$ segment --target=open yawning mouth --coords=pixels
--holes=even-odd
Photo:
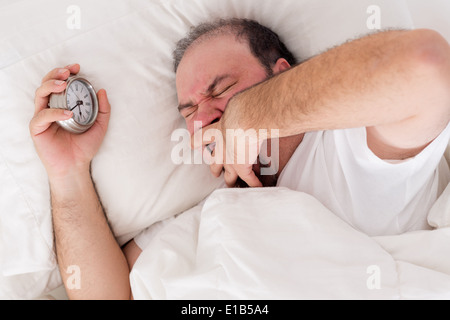
[[[207,145],[206,144],[206,148],[210,153],[211,154],[212,154],[215,148],[216,144],[216,142],[213,142],[211,143]]]

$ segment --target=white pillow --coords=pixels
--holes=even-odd
[[[426,4],[421,0],[406,0],[414,25],[414,28],[428,28],[433,29],[439,31],[450,43],[450,2],[446,0],[429,0]]]
[[[96,89],[105,88],[108,92],[112,108],[110,127],[104,142],[92,165],[92,175],[112,228],[121,244],[129,240],[141,230],[158,221],[190,208],[214,190],[221,180],[212,178],[207,167],[203,165],[175,165],[170,158],[172,148],[178,142],[171,142],[172,131],[184,125],[176,109],[177,103],[171,53],[177,40],[184,36],[191,26],[212,18],[237,16],[255,19],[276,31],[301,61],[345,41],[373,31],[367,28],[368,6],[377,5],[381,8],[381,27],[412,27],[405,1],[377,0],[312,1],[246,0],[171,0],[118,0],[98,1],[78,0],[74,8],[71,1],[41,0],[3,1],[0,8],[0,100],[2,104],[0,147],[0,173],[2,180],[0,187],[0,276],[7,277],[1,280],[0,298],[32,298],[60,284],[54,255],[49,192],[46,174],[36,154],[28,132],[28,124],[33,115],[33,96],[43,76],[52,68],[76,62],[81,64],[83,75],[90,79]]]

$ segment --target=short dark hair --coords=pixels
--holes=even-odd
[[[221,19],[210,22],[203,23],[197,26],[192,28],[186,37],[177,42],[176,47],[173,53],[174,65],[175,74],[181,61],[188,48],[198,40],[206,36],[213,36],[223,34],[227,32],[235,35],[239,39],[243,39],[247,41],[253,55],[259,60],[261,64],[267,71],[269,75],[272,75],[272,68],[278,59],[283,58],[291,65],[295,65],[297,61],[293,54],[287,48],[275,32],[253,20],[247,19],[232,18],[230,19]]]

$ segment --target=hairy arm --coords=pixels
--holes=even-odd
[[[99,200],[88,169],[56,179],[50,180],[56,252],[61,275],[66,286],[66,290],[70,299],[129,299],[131,295],[129,280],[129,268],[124,255],[111,231]],[[70,266],[76,266],[79,271],[79,287],[73,287],[69,285],[71,274],[67,272]]]
[[[386,31],[343,44],[311,59],[273,78],[239,94],[231,100],[222,119],[222,130],[238,128],[249,129],[280,129],[280,137],[290,136],[310,131],[363,127],[367,128],[369,146],[375,154],[383,158],[401,159],[413,156],[419,152],[441,132],[450,120],[450,48],[447,42],[436,32],[429,30],[415,30],[413,31]]]
[[[129,268],[127,262],[109,227],[90,175],[90,163],[100,147],[107,130],[111,109],[105,89],[98,92],[99,108],[99,115],[93,127],[83,134],[75,135],[64,130],[54,122],[58,120],[68,120],[73,113],[58,109],[51,109],[47,106],[50,94],[64,91],[69,74],[77,74],[80,70],[80,66],[75,64],[62,68],[57,68],[51,71],[43,78],[41,86],[36,90],[34,116],[30,123],[30,133],[37,152],[47,172],[51,190],[52,212],[57,258],[62,278],[69,298],[74,299],[130,299]]]

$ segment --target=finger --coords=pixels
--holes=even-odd
[[[98,116],[96,122],[106,131],[109,122],[111,110],[111,107],[108,99],[106,90],[102,89],[98,91],[97,95],[99,106]]]
[[[213,147],[211,154],[210,154],[211,158],[210,165],[210,170],[213,176],[218,177],[222,174],[224,167],[225,160],[224,156],[223,147],[223,143],[219,140],[209,144],[206,148],[205,146],[203,153],[206,154],[210,153],[209,149],[208,146],[213,146],[212,149]]]
[[[76,64],[72,64],[65,67],[67,69],[70,71],[70,74],[74,74],[75,75],[79,73],[81,68],[79,64],[75,63]]]
[[[222,174],[224,168],[223,164],[211,164],[210,167],[211,174],[217,178],[218,177]]]
[[[215,157],[214,159],[213,155],[210,150],[206,147],[207,148],[203,148],[202,155],[203,160],[207,165],[211,165],[215,163]]]
[[[242,166],[237,166],[234,168],[238,176],[245,182],[246,182],[249,187],[263,187],[262,183],[261,182],[257,177],[253,170],[252,171],[252,166],[248,167],[249,166],[244,166],[240,165]]]
[[[70,71],[66,68],[55,68],[46,75],[42,80],[42,84],[50,80],[67,80],[70,74]]]
[[[35,114],[39,113],[42,110],[48,108],[49,96],[52,93],[60,93],[66,89],[66,82],[62,80],[49,80],[44,83],[36,90],[35,97]]]
[[[69,120],[74,114],[70,111],[62,109],[52,109],[48,108],[48,109],[43,110],[37,114],[33,118],[30,123],[30,132],[32,136],[36,136],[41,134],[44,132],[56,121]]]
[[[191,137],[191,148],[195,149],[200,148],[209,144],[215,141],[216,137],[220,134],[221,136],[221,132],[220,130],[221,126],[220,121],[215,123],[197,130]]]
[[[69,65],[63,68],[56,68],[51,71],[43,78],[42,83],[46,82],[50,80],[67,80],[71,73],[72,74],[77,74],[80,70],[80,65],[78,64],[72,64],[74,65]]]
[[[232,166],[225,165],[224,168],[224,179],[228,187],[233,188],[231,187],[235,187],[237,179],[238,179],[238,175]]]

